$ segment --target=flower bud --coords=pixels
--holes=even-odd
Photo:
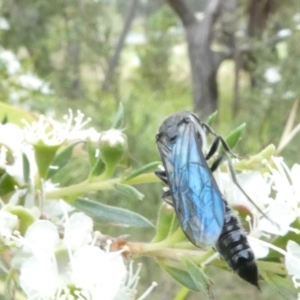
[[[113,168],[120,162],[123,157],[123,156],[127,149],[127,143],[126,136],[119,130],[113,129],[111,129],[101,134],[99,141],[99,142],[101,157],[106,166],[106,167]]]
[[[160,208],[158,215],[157,223],[156,227],[157,231],[155,236],[153,242],[159,242],[167,238],[170,233],[173,233],[170,227],[172,226],[174,220],[175,212],[173,208],[169,205],[165,203],[163,203]]]
[[[31,210],[21,206],[12,206],[8,205],[6,206],[5,206],[4,210],[18,217],[19,222],[18,229],[22,236],[23,235],[24,235],[30,225],[33,224],[36,219],[35,213],[34,210]]]

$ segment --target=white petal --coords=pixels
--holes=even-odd
[[[22,264],[20,271],[20,279],[19,277],[20,286],[28,298],[29,299],[51,299],[55,294],[57,287],[57,276],[54,265],[50,259],[46,260],[40,260],[35,257],[31,257]]]
[[[57,228],[54,224],[47,220],[38,220],[31,225],[26,232],[25,237],[27,244],[26,246],[30,247],[31,251],[33,249],[39,251],[41,251],[45,253],[53,253],[55,249],[59,242],[59,235],[57,229]]]
[[[238,181],[243,189],[247,194],[250,198],[254,200],[256,205],[261,208],[264,208],[266,204],[270,203],[269,195],[271,190],[271,186],[259,172],[253,172],[251,171],[236,175],[238,180]],[[231,177],[226,173],[216,172],[215,177],[217,181],[218,185],[228,201],[232,205],[243,205],[247,207],[252,211],[257,212],[257,210],[253,204],[248,200],[240,190],[234,183]]]
[[[290,275],[295,275],[300,277],[300,246],[295,242],[291,240],[289,240],[287,244],[287,251],[289,255],[286,256],[285,261],[286,267],[289,274]]]
[[[79,249],[74,255],[72,263],[72,267],[74,279],[76,286],[89,290],[93,295],[92,299],[101,299],[106,300],[114,299],[114,296],[117,294],[122,282],[126,276],[127,272],[122,258],[119,253],[106,253],[97,247],[91,246],[86,246]]]
[[[93,223],[91,218],[82,213],[75,213],[71,215],[71,216],[68,223],[65,226],[65,233],[64,242],[67,247],[74,250],[79,248],[91,242],[92,238]]]
[[[291,223],[293,223],[297,216],[296,212],[293,209],[288,203],[281,201],[276,201],[270,205],[269,209],[270,210],[266,213],[270,220],[264,218],[260,220],[258,226],[258,230],[274,234],[283,236],[286,235],[289,230],[289,227]]]
[[[257,238],[250,236],[248,236],[248,241],[250,245],[252,250],[254,251],[255,257],[257,259],[267,257],[267,256],[269,253],[269,248],[266,246],[261,244]]]

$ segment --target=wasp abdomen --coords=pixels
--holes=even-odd
[[[248,242],[246,234],[238,218],[231,209],[228,204],[224,199],[225,207],[225,221],[222,232],[220,236],[216,245],[216,249],[220,254],[226,261],[231,268],[243,279],[256,286],[259,288],[258,281],[258,272],[254,254]]]

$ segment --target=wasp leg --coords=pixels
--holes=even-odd
[[[168,185],[168,181],[167,176],[165,171],[160,169],[158,169],[154,171],[155,175],[160,179],[167,185]]]
[[[226,142],[220,135],[216,134],[213,130],[208,124],[204,123],[201,124],[206,131],[214,136],[215,136],[215,138],[209,152],[206,157],[207,160],[216,152],[220,143],[221,143],[225,151],[231,154],[233,157],[238,158],[240,158],[232,152],[229,146]]]
[[[209,160],[211,157],[212,156],[217,152],[219,146],[220,140],[217,136],[214,140],[208,153],[206,156],[206,160]]]
[[[229,173],[230,173],[233,183],[235,184],[247,199],[247,200],[251,202],[258,211],[268,220],[273,224],[279,227],[279,225],[268,217],[256,204],[250,197],[243,189],[239,183],[236,176],[236,172],[235,171],[230,157],[225,153],[224,157],[226,157],[228,164]]]
[[[174,206],[173,203],[171,196],[171,194],[170,190],[166,190],[168,191],[164,191],[161,197],[162,197],[163,201],[167,203],[168,204],[173,207]],[[154,173],[167,185],[168,185],[168,179],[165,171],[164,170],[157,169]]]
[[[224,158],[224,155],[219,156],[216,160],[215,160],[210,168],[211,172],[213,173],[219,166]]]
[[[207,155],[206,156],[206,160],[208,160],[212,155],[216,153],[217,149],[218,149],[219,143],[221,143],[225,150],[219,157],[215,160],[210,168],[211,172],[214,172],[219,166],[224,158],[227,160],[230,174],[233,182],[243,194],[254,206],[264,217],[274,224],[274,221],[270,220],[270,219],[255,203],[250,197],[243,189],[239,183],[236,176],[236,173],[233,166],[232,161],[228,154],[229,153],[234,156],[237,157],[231,152],[229,147],[225,140],[221,137],[215,134],[213,130],[206,124],[204,122],[203,126],[208,130],[208,132],[216,136],[210,149]]]
[[[172,202],[171,193],[169,189],[168,191],[166,191],[162,194],[162,198],[164,202],[165,202],[169,205],[173,207],[174,207],[173,200]]]

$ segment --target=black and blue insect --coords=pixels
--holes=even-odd
[[[202,248],[215,247],[231,268],[243,279],[258,287],[258,273],[253,251],[250,247],[245,233],[237,217],[233,212],[221,192],[212,174],[224,157],[220,155],[210,169],[206,161],[216,152],[220,141],[227,152],[231,152],[225,141],[219,136],[205,123],[201,123],[197,116],[190,112],[178,112],[165,119],[159,128],[156,140],[165,171],[157,171],[156,175],[169,186],[169,190],[162,195],[163,199],[174,207],[180,225],[187,238],[196,246]],[[205,131],[214,135],[215,139],[207,155],[203,153],[205,146]]]

